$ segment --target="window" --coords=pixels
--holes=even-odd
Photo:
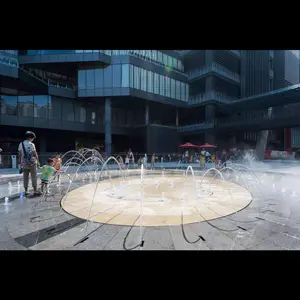
[[[154,92],[155,94],[159,94],[159,74],[155,73],[154,74]]]
[[[134,88],[136,89],[140,89],[140,68],[139,68],[135,66],[134,67]]]
[[[183,71],[183,66],[181,60],[178,60],[178,69],[181,71]]]
[[[159,94],[162,96],[166,95],[165,94],[165,86],[164,77],[163,75],[159,75],[160,87]]]
[[[111,88],[112,86],[112,68],[113,67],[109,66],[105,68],[104,69],[104,88]]]
[[[168,64],[168,56],[166,54],[162,54],[163,60],[163,64],[167,66]]]
[[[170,56],[168,56],[168,59],[167,66],[171,68],[174,66],[172,66],[173,60],[174,59]]]
[[[18,99],[18,115],[20,116],[29,117],[33,117],[33,96],[19,96]]]
[[[62,119],[65,121],[69,121],[74,122],[74,107],[73,102],[70,102],[64,99],[62,102]]]
[[[130,65],[130,88],[134,88],[134,66],[132,65]]]
[[[171,81],[169,77],[165,76],[165,92],[166,90],[165,95],[166,97],[170,97],[171,95]]]
[[[112,50],[104,50],[104,54],[111,56],[112,54]]]
[[[75,50],[75,53],[83,53],[84,50]]]
[[[104,77],[103,75],[104,73],[103,69],[96,69],[95,72],[95,88],[103,88],[104,86],[104,81],[103,83]]]
[[[141,75],[141,90],[146,91],[147,91],[147,70],[143,69],[140,69]]]
[[[180,90],[180,99],[181,101],[185,101],[185,83],[181,82],[180,85],[181,85]]]
[[[171,98],[175,99],[176,95],[176,84],[174,79],[170,79],[171,83]]]
[[[185,95],[185,101],[188,101],[189,95],[189,85],[187,84],[185,84],[186,89],[185,90],[186,94]]]
[[[112,75],[113,87],[121,87],[121,65],[119,64],[115,65],[112,65],[113,74]]]
[[[62,118],[62,100],[59,98],[52,96],[51,96],[49,100],[49,118],[52,119],[61,120]]]
[[[95,87],[95,70],[93,69],[91,70],[87,70],[86,73],[86,79],[87,89],[94,89]]]
[[[122,79],[121,86],[124,87],[129,87],[129,64],[123,64],[122,67]]]
[[[78,71],[78,89],[86,89],[86,71],[82,70]]]
[[[172,68],[178,69],[177,68],[177,59],[173,57],[172,60]]]
[[[17,115],[17,109],[18,97],[16,96],[0,96],[0,100],[1,114],[10,115]]]
[[[75,122],[84,123],[86,122],[86,110],[84,106],[83,108],[83,105],[79,103],[77,103],[73,106],[75,106]]]
[[[176,91],[175,98],[178,100],[180,100],[181,95],[180,92],[180,86],[181,82],[180,81],[176,81]]]
[[[39,118],[48,118],[48,112],[49,100],[49,96],[45,96],[47,95],[43,96],[34,96],[34,117]]]
[[[161,63],[163,63],[163,57],[161,52],[159,51],[157,51],[157,60]]]
[[[120,51],[121,50],[112,50],[113,55],[119,55]]]
[[[152,59],[155,61],[157,61],[157,52],[159,51],[155,50],[152,50]]]
[[[149,71],[147,71],[147,91],[151,93],[153,93],[153,72]]]

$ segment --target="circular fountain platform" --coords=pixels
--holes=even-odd
[[[201,178],[196,178],[196,182],[190,177],[165,175],[167,176],[149,175],[144,178],[143,192],[140,177],[116,178],[109,180],[100,181],[96,187],[96,183],[89,184],[71,191],[62,199],[61,204],[62,208],[71,215],[94,222],[127,226],[139,226],[141,221],[143,226],[153,226],[176,225],[198,222],[220,218],[234,213],[248,206],[252,199],[251,194],[244,188],[236,184],[222,180],[209,178],[205,178],[201,184]],[[142,218],[139,218],[141,210],[141,199],[143,199],[142,204]]]

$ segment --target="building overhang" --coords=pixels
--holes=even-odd
[[[300,84],[295,85],[273,91],[241,99],[233,101],[228,104],[217,107],[219,111],[225,111],[230,112],[235,111],[239,111],[247,109],[253,109],[266,108],[285,105],[300,102]]]
[[[84,64],[103,64],[107,65],[111,63],[111,58],[110,56],[100,52],[95,53],[79,53],[57,54],[46,54],[24,55],[19,55],[19,64],[25,64],[29,65],[31,64],[36,66],[36,64],[59,64],[63,63]]]

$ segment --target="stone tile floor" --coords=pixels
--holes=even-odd
[[[257,185],[250,177],[245,172],[243,176],[253,196],[253,200],[250,205],[236,214],[212,221],[178,226],[148,227],[141,229],[144,243],[143,250],[296,250],[300,249],[300,189],[297,185],[298,179],[294,176],[284,175],[261,174],[257,176],[264,182]],[[52,186],[50,196],[43,199],[31,197],[21,199],[18,194],[19,190],[16,186],[10,197],[9,205],[5,207],[3,197],[8,194],[8,185],[0,185],[0,191],[2,198],[0,202],[0,250],[124,250],[129,249],[138,250],[140,241],[140,228],[94,223],[88,222],[74,217],[64,212],[60,207],[60,201],[67,187],[67,182],[63,182],[61,187]],[[86,183],[80,181],[76,183],[77,187]]]

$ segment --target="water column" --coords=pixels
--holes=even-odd
[[[112,142],[111,131],[111,100],[110,98],[106,98],[105,103],[105,151],[108,156],[112,155],[111,154],[111,146]]]

